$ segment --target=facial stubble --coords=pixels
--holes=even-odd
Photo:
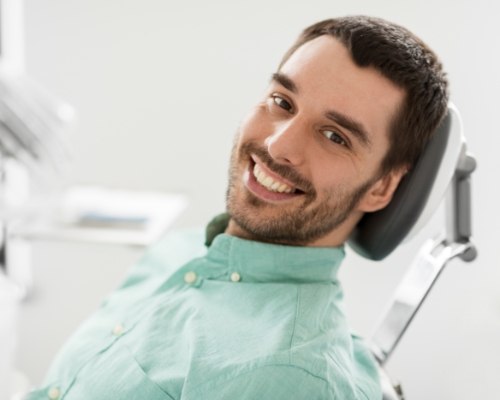
[[[246,233],[246,237],[259,241],[291,245],[306,245],[323,237],[339,227],[351,214],[362,197],[375,181],[375,177],[357,187],[349,189],[343,186],[333,187],[324,193],[324,199],[317,203],[318,195],[312,183],[297,172],[292,167],[275,162],[265,150],[253,142],[244,142],[239,149],[237,139],[233,146],[229,174],[229,182],[226,197],[227,211],[234,222]],[[244,187],[242,166],[247,166],[250,161],[250,154],[255,154],[269,169],[305,190],[300,195],[303,201],[291,210],[276,204],[271,204],[260,199]],[[274,216],[270,217],[267,212],[265,217],[258,214],[267,207],[274,207],[275,211]]]

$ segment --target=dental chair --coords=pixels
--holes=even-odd
[[[401,386],[392,382],[385,371],[384,366],[391,355],[445,266],[452,259],[457,257],[466,262],[472,262],[477,256],[476,248],[471,241],[471,193],[470,177],[476,166],[475,160],[467,151],[460,116],[457,109],[450,103],[446,116],[435,135],[428,144],[413,169],[405,176],[388,207],[378,212],[365,215],[351,236],[348,243],[352,249],[365,258],[377,261],[384,259],[404,240],[408,240],[416,234],[446,196],[446,221],[444,233],[436,239],[430,239],[425,243],[397,289],[392,300],[374,333],[368,342],[372,352],[378,362],[384,400],[405,400]]]

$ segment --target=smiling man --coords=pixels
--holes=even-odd
[[[273,78],[265,99],[254,108],[241,127],[232,160],[228,207],[231,219],[227,233],[246,238],[294,245],[339,246],[344,242],[364,212],[376,211],[387,204],[406,169],[404,164],[388,172],[382,171],[382,161],[390,146],[389,133],[393,121],[405,98],[405,91],[375,69],[356,65],[346,47],[336,38],[329,35],[322,35],[303,44],[283,64]]]
[[[130,273],[124,284],[108,297],[99,310],[81,327],[58,355],[42,387],[30,393],[29,399],[240,399],[244,400],[339,399],[381,399],[381,393],[374,359],[358,337],[351,335],[342,310],[342,291],[336,275],[344,254],[344,243],[364,214],[382,209],[391,201],[393,194],[446,113],[448,83],[436,56],[416,37],[403,28],[379,19],[364,17],[349,17],[323,21],[306,29],[285,56],[272,78],[266,93],[242,123],[233,148],[227,197],[227,213],[215,219],[207,228],[206,249],[199,233],[172,234],[153,247]]]

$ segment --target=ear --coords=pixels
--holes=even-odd
[[[377,211],[387,206],[390,202],[401,180],[408,171],[408,167],[403,167],[394,169],[380,178],[375,182],[372,185],[365,193],[358,205],[358,209],[363,212],[372,212]]]

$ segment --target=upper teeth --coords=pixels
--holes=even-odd
[[[263,172],[259,165],[255,164],[253,171],[255,177],[258,182],[269,190],[275,192],[286,193],[290,193],[294,192],[294,188],[284,183],[275,180],[271,177]]]

